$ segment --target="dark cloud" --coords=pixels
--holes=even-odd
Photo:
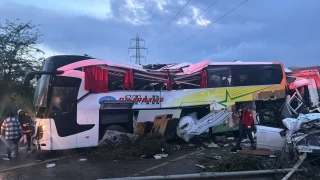
[[[160,62],[197,62],[207,58],[213,61],[232,61],[236,59],[246,61],[280,61],[289,66],[303,66],[314,65],[319,62],[320,54],[318,48],[320,44],[320,14],[316,12],[320,6],[320,1],[315,0],[303,1],[292,1],[288,0],[278,1],[274,0],[264,1],[249,1],[238,9],[214,24],[193,38],[173,49],[172,48],[205,27],[195,21],[169,41],[165,41],[184,26],[183,22],[187,22],[205,9],[214,1],[198,1],[192,0],[165,32],[155,41],[149,49],[147,61],[151,63]],[[45,45],[54,51],[73,54],[87,54],[97,57],[110,60],[125,61],[128,53],[129,39],[134,38],[141,28],[150,21],[150,12],[156,0],[111,0],[111,18],[99,19],[90,16],[66,15],[64,13],[40,9],[33,6],[28,6],[9,3],[3,3],[0,7],[0,16],[9,19],[19,18],[26,21],[31,20],[35,23],[42,24],[41,28]],[[147,45],[151,42],[170,21],[181,8],[187,0],[164,0],[164,4],[158,12],[143,36]],[[221,1],[220,0],[200,18],[212,22],[243,1],[239,0]]]

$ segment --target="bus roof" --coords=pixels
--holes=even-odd
[[[212,62],[208,65],[261,65],[276,64],[282,64],[278,62],[245,62],[237,61],[235,62]]]

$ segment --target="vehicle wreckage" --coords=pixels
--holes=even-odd
[[[281,122],[281,114],[287,113],[288,117],[297,116],[306,103],[302,98],[309,98],[310,94],[300,92],[298,88],[288,90],[288,84],[296,81],[297,77],[292,78],[293,82],[289,81],[282,64],[275,62],[211,62],[207,60],[194,64],[190,63],[139,65],[99,59],[85,56],[61,55],[50,57],[44,61],[41,70],[29,73],[25,79],[25,86],[29,86],[30,79],[37,78],[37,84],[34,99],[36,130],[32,140],[38,148],[44,150],[55,150],[98,146],[100,142],[108,131],[117,131],[140,135],[158,132],[168,139],[174,139],[177,135],[187,141],[191,138],[204,132],[216,135],[230,133],[236,136],[238,132],[239,119],[234,115],[244,102],[254,115],[254,120],[257,125],[257,135],[262,132],[258,130],[264,127],[277,127],[284,126]],[[258,144],[263,145],[265,142],[258,138]],[[309,87],[310,82],[303,87]]]
[[[280,119],[281,124],[274,124],[266,126],[257,125],[257,147],[261,148],[277,150],[281,150],[286,147],[294,146],[298,152],[303,153],[303,152],[310,153],[319,153],[320,147],[319,139],[320,137],[319,125],[320,119],[320,107],[319,98],[320,80],[319,72],[316,70],[305,70],[300,72],[289,72],[287,75],[287,95],[285,101],[279,110],[281,119],[272,115],[265,118],[261,116],[263,120],[267,119],[274,122]],[[289,143],[289,146],[285,145]]]

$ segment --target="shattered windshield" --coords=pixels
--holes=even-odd
[[[46,107],[47,103],[47,98],[51,75],[46,75],[44,73],[38,81],[37,84],[35,91],[34,98],[34,106],[37,107]]]

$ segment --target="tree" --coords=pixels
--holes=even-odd
[[[22,82],[26,74],[31,71],[38,69],[41,63],[41,56],[45,53],[36,46],[40,43],[39,39],[42,35],[38,29],[38,25],[34,25],[30,22],[22,23],[18,19],[14,21],[10,21],[6,20],[4,24],[0,24],[0,79],[2,83],[6,84],[10,82]]]

